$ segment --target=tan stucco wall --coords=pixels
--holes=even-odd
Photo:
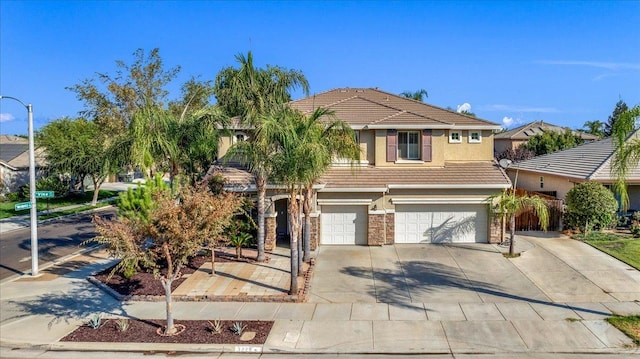
[[[469,130],[465,130],[461,131],[462,139],[461,143],[449,143],[448,141],[449,131],[446,131],[446,135],[444,137],[445,146],[444,151],[444,161],[485,161],[494,159],[493,146],[493,133],[489,130],[481,131],[482,138],[480,143],[468,143]]]
[[[232,137],[230,136],[222,136],[224,137],[220,137],[218,144],[218,158],[221,158],[226,154],[230,147],[232,143]]]
[[[570,180],[565,177],[558,176],[547,174],[542,174],[523,171],[517,171],[509,168],[508,173],[511,180],[515,183],[516,172],[518,172],[517,185],[516,183],[517,188],[521,188],[530,191],[540,192],[555,191],[557,192],[556,196],[560,199],[564,199],[568,191],[581,181],[577,179],[572,179]],[[544,188],[540,188],[540,177],[544,177]]]
[[[360,146],[362,150],[361,159],[368,161],[370,165],[374,165],[376,160],[375,155],[375,146],[376,140],[375,135],[375,131],[369,130],[360,130]]]
[[[407,161],[406,163],[394,162],[388,162],[386,159],[387,143],[386,138],[387,134],[387,130],[375,130],[375,165],[381,167],[388,167],[392,166],[403,167],[417,167],[415,166],[423,167],[440,167],[444,166],[444,156],[445,143],[447,140],[443,130],[432,130],[432,161],[428,162],[416,161]]]

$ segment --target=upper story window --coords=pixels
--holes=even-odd
[[[398,158],[408,160],[415,160],[420,159],[420,136],[419,131],[398,131]]]
[[[450,131],[449,134],[449,143],[461,143],[461,132],[459,131]]]
[[[354,133],[354,139],[357,144],[361,143],[360,142],[360,132],[359,130],[355,130]]]
[[[482,136],[480,131],[469,131],[469,135],[468,142],[471,143],[481,143],[482,141]]]
[[[234,144],[235,143],[245,141],[249,138],[248,137],[245,133],[241,132],[236,132],[234,135],[232,140]]]

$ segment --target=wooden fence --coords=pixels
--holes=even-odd
[[[531,193],[517,188],[516,193],[518,196],[531,195],[536,195],[546,200],[549,214],[549,222],[547,230],[554,231],[558,231],[562,230],[562,220],[564,204],[564,201],[551,196],[544,195],[539,193]],[[520,212],[516,217],[516,231],[539,231],[543,229],[540,226],[538,217],[530,207]],[[507,228],[509,228],[509,224],[507,221]]]

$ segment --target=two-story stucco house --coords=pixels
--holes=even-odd
[[[356,131],[356,136],[362,150],[361,161],[355,168],[338,162],[324,175],[316,186],[315,208],[312,217],[312,245],[381,245],[397,243],[493,242],[498,240],[498,225],[490,219],[487,197],[511,186],[511,181],[493,160],[493,130],[501,128],[497,124],[433,106],[372,88],[341,88],[291,102],[291,106],[308,114],[318,107],[327,108]],[[270,186],[267,194],[269,203],[267,218],[266,248],[272,246],[277,236],[287,234],[286,195],[275,186]],[[249,174],[239,169],[227,167],[220,170],[227,179],[228,188],[238,191],[255,191],[255,186]],[[235,133],[220,142],[219,156],[223,156],[231,144],[247,135],[248,130],[239,128]]]

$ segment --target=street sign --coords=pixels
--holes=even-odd
[[[53,198],[54,196],[54,191],[36,191],[35,193],[35,197],[38,198]]]
[[[14,207],[15,211],[25,210],[26,209],[30,209],[32,206],[31,202],[22,202],[20,203],[16,203]]]

